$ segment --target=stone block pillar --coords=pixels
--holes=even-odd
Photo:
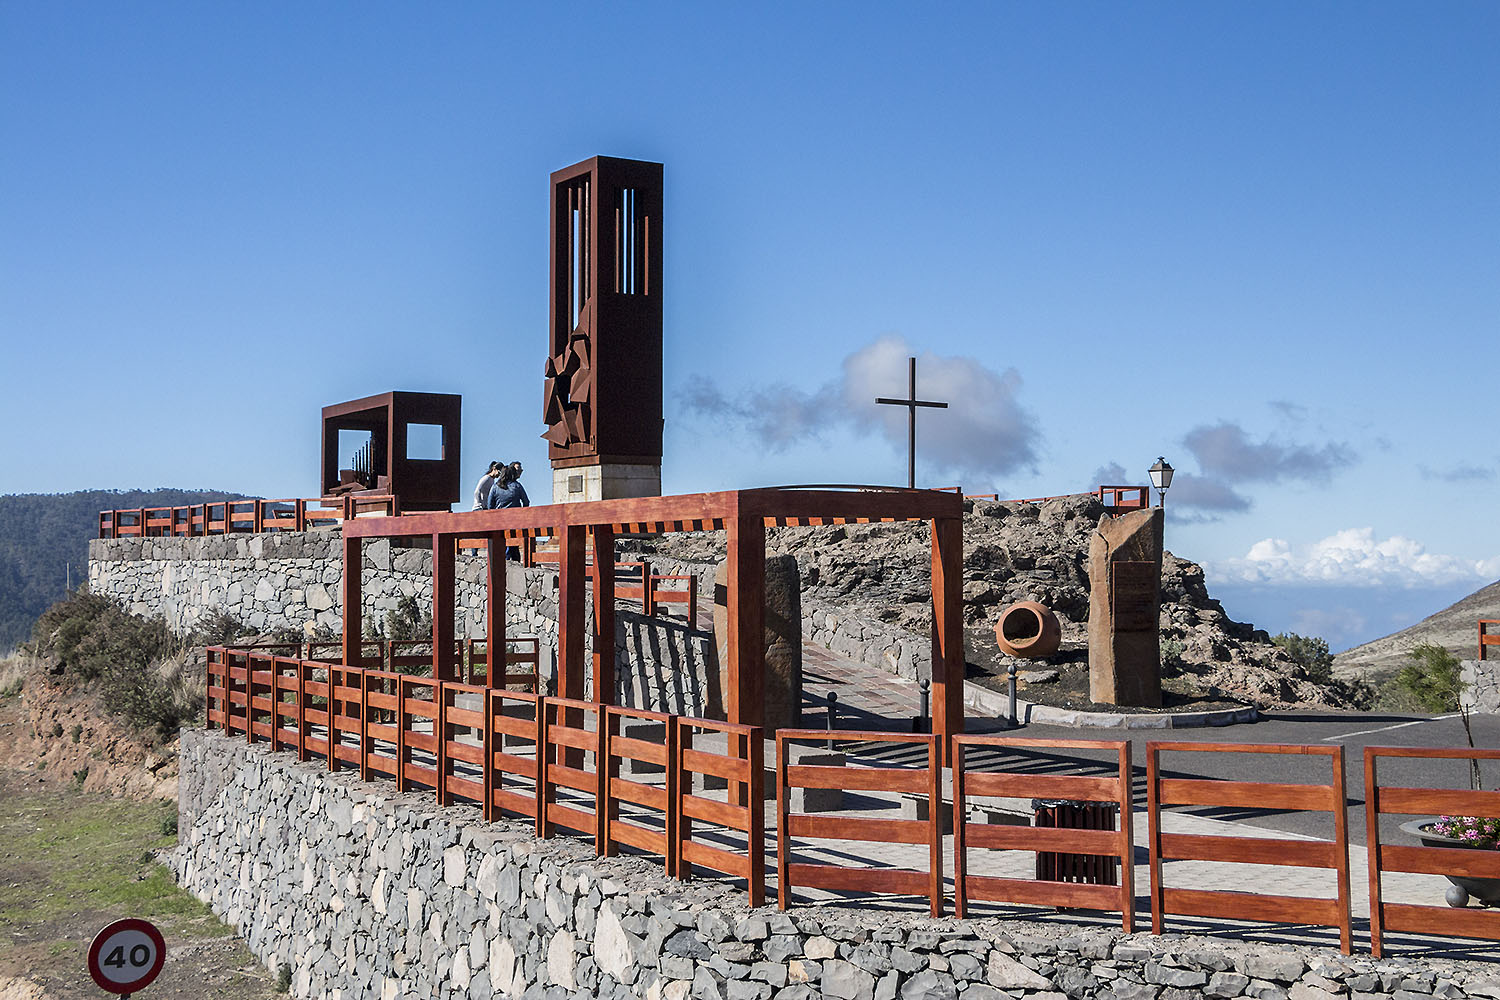
[[[1158,708],[1162,703],[1160,673],[1159,613],[1163,536],[1163,509],[1157,508],[1131,512],[1116,518],[1103,517],[1091,540],[1089,556],[1090,610],[1088,625],[1091,700],[1097,703]]]
[[[802,700],[802,648],[800,594],[800,574],[794,556],[783,555],[765,558],[764,589],[764,664],[741,664],[741,669],[763,669],[763,725],[768,738],[779,728],[800,728]],[[728,649],[727,564],[721,564],[716,572],[714,594],[714,628],[719,661],[720,690],[727,692],[733,680],[727,674],[729,660]]]

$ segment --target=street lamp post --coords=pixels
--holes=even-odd
[[[1159,506],[1164,508],[1164,492],[1170,487],[1174,472],[1173,467],[1165,461],[1163,457],[1159,456],[1156,463],[1148,470],[1153,486],[1159,491]]]

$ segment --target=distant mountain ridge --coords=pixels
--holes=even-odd
[[[64,595],[71,565],[71,581],[75,588],[87,580],[88,540],[97,536],[98,515],[101,510],[185,505],[245,498],[242,494],[221,491],[160,488],[152,490],[91,490],[60,494],[22,494],[0,495],[0,653],[29,638],[31,627],[41,612]]]
[[[1477,654],[1477,622],[1481,619],[1500,619],[1500,581],[1496,581],[1407,628],[1340,653],[1335,658],[1335,674],[1345,677],[1384,674],[1405,665],[1410,650],[1419,644],[1430,643],[1443,647],[1463,659],[1474,659]]]

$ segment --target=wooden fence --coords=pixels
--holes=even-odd
[[[966,917],[969,899],[1061,907],[1119,911],[1125,933],[1134,932],[1134,905],[1131,742],[1052,739],[1025,739],[989,736],[958,736],[954,738],[953,785],[955,916]],[[969,796],[1030,797],[1115,804],[1118,818],[1116,830],[1068,829],[974,823],[967,818]],[[972,848],[998,850],[1052,852],[1111,857],[1118,862],[1118,885],[972,875],[968,873],[968,850]],[[1109,752],[1117,756],[1115,776],[1037,774],[1033,768],[1024,771],[978,772],[965,769],[966,750],[993,747],[1021,754],[1060,749]]]
[[[182,536],[191,537],[230,533],[256,533],[270,531],[302,531],[359,517],[399,515],[399,502],[393,494],[338,497],[227,501],[175,507],[142,508],[100,511],[98,522],[98,538]]]
[[[1500,791],[1394,786],[1382,785],[1377,768],[1382,759],[1469,760],[1500,760],[1500,749],[1366,747],[1364,753],[1366,818],[1369,882],[1371,950],[1376,958],[1383,956],[1385,931],[1399,931],[1500,940],[1500,913],[1492,910],[1429,905],[1383,903],[1381,875],[1394,872],[1447,875],[1474,878],[1500,879],[1500,850],[1382,844],[1378,825],[1381,815],[1413,816],[1437,814],[1500,817]]]
[[[927,759],[925,768],[881,766],[859,767],[788,764],[789,747],[795,742],[824,742],[829,734],[814,730],[781,730],[777,732],[777,852],[779,907],[786,910],[796,885],[834,890],[897,893],[928,897],[932,916],[941,916],[944,906],[941,740],[935,735],[840,731],[839,740],[883,744],[917,744],[926,746]],[[927,819],[877,819],[790,812],[792,788],[860,790],[907,794],[925,799]],[[929,854],[927,870],[791,862],[792,838],[928,845]]]
[[[1167,914],[1329,926],[1339,928],[1342,952],[1353,951],[1349,893],[1347,817],[1342,747],[1269,744],[1197,743],[1150,741],[1146,751],[1150,878],[1153,933],[1161,934]],[[1162,859],[1190,860],[1331,869],[1335,873],[1336,897],[1331,899],[1244,892],[1164,887],[1161,876]],[[1161,814],[1163,806],[1201,806],[1331,812],[1332,841],[1312,841],[1247,837],[1164,833]],[[1319,785],[1162,777],[1159,759],[1163,752],[1195,753],[1326,756],[1331,768],[1330,781]]]
[[[534,693],[538,690],[540,655],[539,639],[532,636],[507,638],[506,663],[503,670],[494,676],[490,675],[486,639],[472,638],[455,640],[453,659],[459,675],[453,679],[469,684],[508,688],[519,686]],[[425,673],[430,676],[433,667],[432,644],[428,639],[365,640],[361,643],[357,665],[369,669],[412,675]],[[271,649],[326,663],[341,663],[343,647],[342,640],[311,640],[301,644],[264,644],[261,648]],[[523,670],[513,671],[513,666],[521,666]]]
[[[488,820],[509,814],[533,819],[540,838],[570,829],[592,840],[599,855],[612,854],[623,844],[661,857],[668,873],[686,879],[695,865],[744,880],[751,905],[761,905],[764,893],[763,731],[759,728],[648,712],[284,655],[267,649],[249,650],[208,647],[206,726],[295,753],[300,760],[322,757],[330,770],[356,767],[364,780],[393,779],[399,790],[431,789],[440,805],[465,800],[480,806]],[[651,765],[664,773],[660,784],[623,778],[626,765]],[[631,735],[625,723],[661,725],[662,745]],[[707,790],[715,781],[725,785],[726,802]],[[705,832],[733,848],[708,844]]]
[[[1093,493],[1113,517],[1126,512],[1149,507],[1149,488],[1144,486],[1100,485]],[[1002,498],[998,493],[972,494],[963,493],[961,485],[937,488],[938,492],[958,493],[968,500],[1001,501],[1013,503],[1044,503],[1051,500],[1064,499],[1090,495],[1089,493],[1080,493],[1023,498]]]
[[[285,655],[288,648],[266,644],[257,649],[208,648],[207,726],[341,769],[357,768],[364,780],[393,779],[400,790],[429,789],[442,805],[463,800],[480,805],[488,821],[508,815],[532,820],[539,838],[570,830],[590,839],[601,857],[626,847],[659,857],[667,874],[688,880],[696,866],[743,880],[751,906],[761,905],[765,891],[764,765],[762,729]],[[953,818],[953,912],[963,918],[979,900],[1119,912],[1127,934],[1135,928],[1130,741],[1051,740],[985,736],[954,736],[952,812],[945,809],[940,737],[839,730],[840,742],[909,751],[923,759],[902,765],[795,764],[789,746],[827,741],[826,730],[777,731],[775,850],[779,905],[787,908],[798,887],[926,897],[935,916],[944,910],[943,825]],[[1352,952],[1343,747],[1151,741],[1145,751],[1152,932],[1162,934],[1168,914],[1337,927],[1343,952]],[[1380,958],[1388,931],[1500,940],[1500,911],[1383,902],[1381,877],[1392,872],[1500,879],[1500,851],[1384,844],[1379,836],[1382,816],[1431,814],[1500,815],[1500,792],[1381,784],[1381,759],[1500,761],[1500,749],[1368,747],[1364,756],[1372,952]],[[1336,884],[1332,899],[1164,886],[1160,867],[1166,859],[1327,869]],[[1166,833],[1161,818],[1169,806],[1330,812],[1332,840]],[[1330,770],[1326,783],[1292,783],[1170,777],[1161,765],[1162,754],[1226,754],[1324,758]],[[1077,829],[991,824],[969,818],[974,798],[996,796],[1112,804],[1118,811],[1118,829]],[[973,850],[1055,852],[1118,862],[1119,886],[977,874],[969,869]],[[839,789],[905,796],[925,819],[887,819],[791,811],[794,789]],[[927,846],[925,867],[869,867],[793,861],[792,844],[798,840]],[[1097,774],[1038,773],[1041,752],[1060,749],[1100,752],[1114,758]],[[972,754],[1003,750],[1005,766],[980,770]]]

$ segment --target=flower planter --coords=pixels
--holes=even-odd
[[[1450,890],[1445,898],[1450,906],[1461,907],[1467,905],[1468,898],[1472,897],[1486,907],[1500,904],[1500,878],[1488,878],[1444,875],[1456,888]],[[1401,830],[1419,841],[1423,846],[1465,849],[1480,849],[1460,840],[1440,835],[1424,828],[1434,823],[1438,817],[1425,817],[1401,824]]]

